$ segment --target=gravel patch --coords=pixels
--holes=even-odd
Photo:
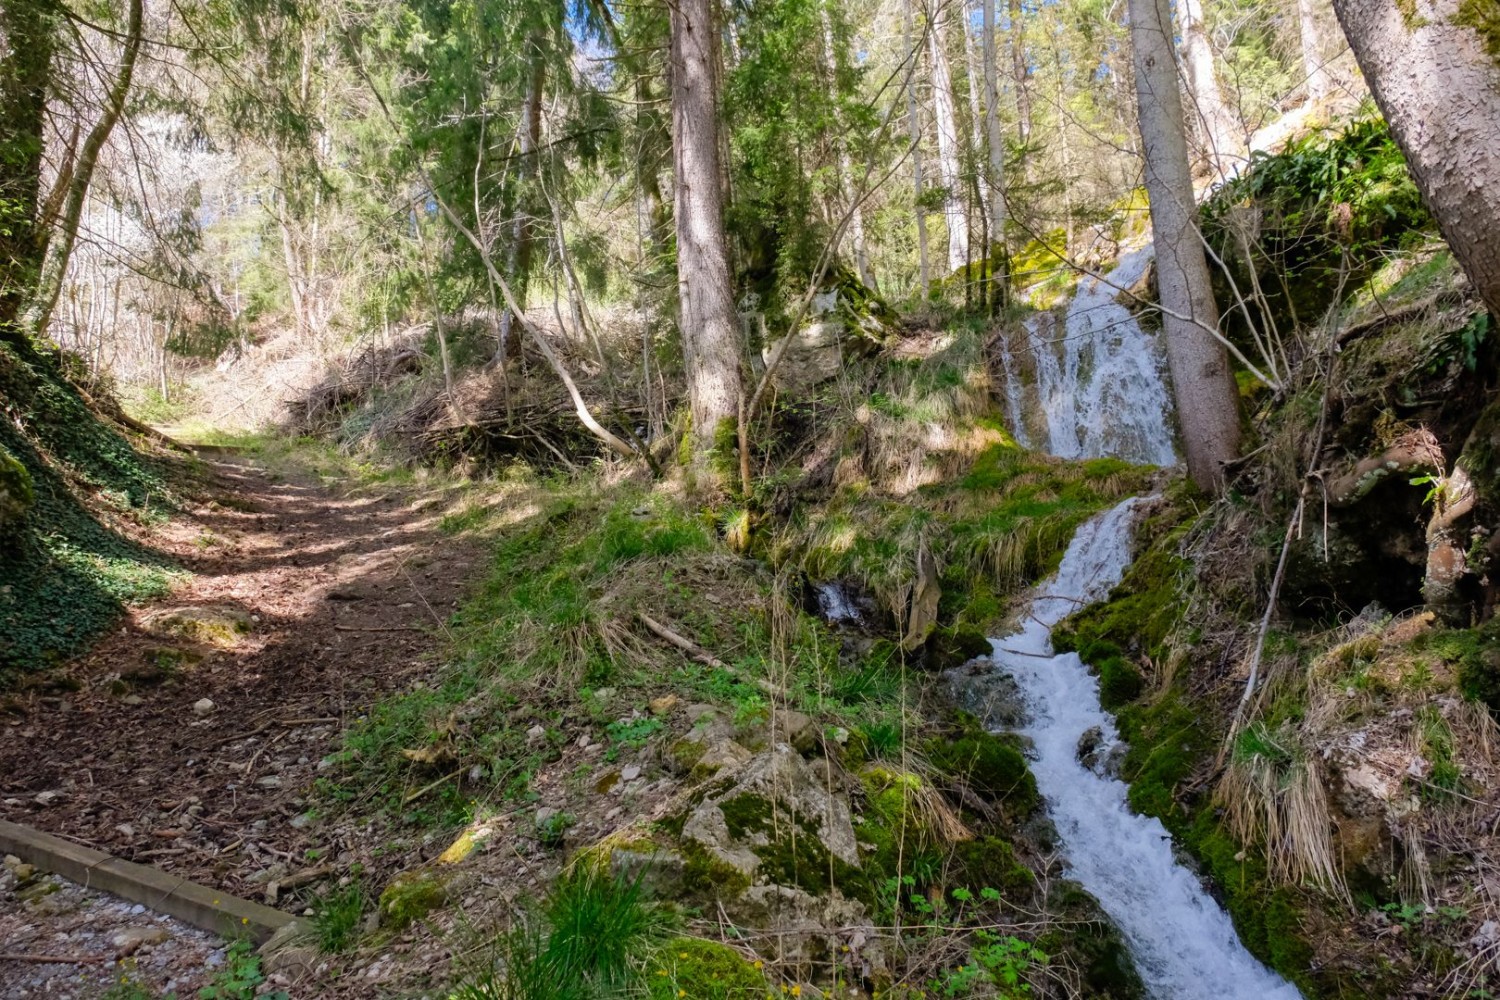
[[[7,1000],[91,1000],[108,996],[126,998],[166,996],[193,997],[226,962],[225,943],[219,937],[115,896],[68,882],[54,875],[39,873],[9,856],[0,870],[0,998]]]

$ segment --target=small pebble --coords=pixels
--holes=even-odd
[[[194,703],[192,709],[195,714],[201,717],[206,716],[213,712],[215,708],[214,702],[207,698],[203,698]]]

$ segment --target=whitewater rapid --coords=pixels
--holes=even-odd
[[[1081,526],[1068,548],[1056,576],[1035,591],[1023,629],[993,642],[995,667],[1013,676],[1022,691],[1031,721],[1023,731],[1035,745],[1031,768],[1059,833],[1069,875],[1091,893],[1120,928],[1150,994],[1159,1000],[1299,1000],[1299,992],[1249,954],[1239,940],[1226,912],[1206,893],[1195,876],[1176,862],[1169,834],[1157,819],[1137,815],[1127,807],[1127,785],[1079,762],[1078,746],[1085,733],[1097,729],[1101,735],[1093,760],[1104,760],[1118,737],[1113,718],[1100,707],[1098,683],[1075,653],[1055,654],[1050,640],[1053,627],[1069,614],[1106,596],[1130,563],[1132,515],[1138,499],[1132,498]]]

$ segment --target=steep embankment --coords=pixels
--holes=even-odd
[[[0,342],[0,510],[0,686],[78,652],[116,620],[125,605],[166,594],[174,575],[173,563],[149,543],[149,524],[162,519],[177,504],[180,474],[152,453],[152,443],[127,441],[125,430],[97,407],[69,377],[69,360]]]

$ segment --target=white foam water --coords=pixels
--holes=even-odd
[[[1195,876],[1175,861],[1169,834],[1157,819],[1137,815],[1128,808],[1125,784],[1079,763],[1079,740],[1093,728],[1102,733],[1100,760],[1119,739],[1112,717],[1100,707],[1097,682],[1076,654],[1053,654],[1051,629],[1067,615],[1104,597],[1120,579],[1130,560],[1132,515],[1137,499],[1130,499],[1083,525],[1069,546],[1056,576],[1035,591],[1026,624],[1019,632],[993,642],[995,665],[1015,678],[1026,701],[1031,720],[1024,732],[1033,741],[1035,752],[1031,767],[1061,839],[1070,875],[1091,893],[1120,928],[1152,998],[1165,1000],[1298,1000],[1298,991],[1251,956],[1241,944],[1225,911],[1206,893]]]
[[[1007,387],[1007,400],[1014,431],[1022,443],[1068,459],[1115,457],[1138,463],[1167,466],[1177,464],[1171,421],[1171,404],[1165,378],[1163,353],[1156,336],[1145,331],[1132,312],[1116,301],[1121,289],[1132,287],[1145,275],[1153,256],[1150,246],[1123,253],[1111,274],[1083,276],[1061,324],[1050,314],[1041,314],[1026,321],[1027,347],[1036,369],[1034,386],[1026,387],[1016,375],[1008,344],[1003,356]],[[1021,401],[1027,392],[1034,392],[1036,404],[1045,420],[1045,440],[1024,425]]]

